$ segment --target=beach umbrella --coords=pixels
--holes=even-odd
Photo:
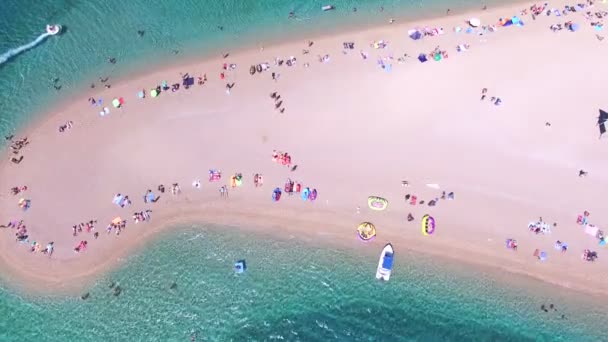
[[[578,30],[580,28],[579,24],[574,23],[570,25],[570,31],[574,32]]]
[[[606,112],[600,109],[599,111],[600,113],[598,119],[598,124],[600,132],[600,138],[605,132],[606,134],[606,129],[605,124],[608,120],[608,112]]]
[[[148,192],[146,196],[147,202],[154,202],[155,198],[155,194],[152,192]]]
[[[608,120],[608,112],[605,111],[601,109],[599,109],[598,125],[599,124],[606,123]]]
[[[183,84],[185,86],[190,86],[194,84],[194,78],[192,77],[188,77],[190,78],[184,78],[183,81],[182,85]]]
[[[139,91],[137,95],[139,99],[140,98],[144,98],[145,94],[143,90],[141,91]]]
[[[470,26],[475,27],[476,27],[480,26],[481,22],[480,19],[476,18],[470,18],[468,22]]]
[[[157,97],[158,95],[158,91],[155,89],[151,89],[150,92],[151,97]]]
[[[161,85],[163,89],[167,89],[168,88],[168,84],[167,81],[162,81]]]
[[[411,39],[416,40],[421,39],[422,37],[422,33],[418,30],[413,29],[408,31],[408,35]]]
[[[434,56],[434,60],[436,61],[440,61],[442,58],[441,54],[440,53],[436,53]]]
[[[116,108],[120,107],[120,101],[116,98],[114,99],[113,99],[112,103],[115,108]]]
[[[427,60],[427,58],[425,54],[421,54],[418,56],[418,60],[422,63],[426,62]]]
[[[117,225],[121,223],[122,221],[121,217],[115,217],[112,221],[113,224]]]

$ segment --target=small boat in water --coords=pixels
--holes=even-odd
[[[46,28],[46,32],[51,35],[56,35],[61,32],[62,27],[59,25],[47,25]]]
[[[246,262],[243,258],[242,260],[238,260],[234,265],[234,267],[235,273],[240,274],[245,272],[247,268],[246,263]]]
[[[376,279],[387,281],[390,279],[391,274],[393,265],[394,257],[394,251],[392,246],[389,242],[383,249],[379,259],[376,275]]]
[[[324,11],[328,11],[336,9],[335,8],[335,6],[331,5],[324,5],[326,6],[322,6],[322,10]]]

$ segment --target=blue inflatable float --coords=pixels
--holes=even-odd
[[[310,192],[310,188],[307,187],[302,191],[301,196],[302,200],[306,201],[307,200],[309,199]]]

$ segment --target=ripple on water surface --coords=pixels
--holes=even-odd
[[[112,273],[89,290],[91,296],[86,301],[68,298],[23,298],[5,291],[0,293],[0,314],[11,319],[0,319],[0,340],[26,340],[34,336],[51,336],[59,340],[128,340],[167,341],[188,339],[193,332],[202,340],[332,340],[392,340],[395,335],[410,340],[437,341],[454,341],[599,340],[602,308],[585,298],[537,283],[526,284],[526,288],[499,283],[491,275],[456,264],[447,264],[428,257],[414,257],[403,250],[398,256],[390,283],[375,282],[375,251],[340,251],[288,242],[274,241],[232,229],[208,229],[192,228],[164,235],[128,260],[125,267]],[[244,275],[236,275],[232,269],[234,261],[247,258],[248,270]],[[553,302],[559,311],[546,313],[539,310],[540,304]],[[123,290],[118,297],[109,286],[112,281]],[[362,248],[380,250],[381,246],[362,244]],[[567,325],[560,317],[567,314]]]

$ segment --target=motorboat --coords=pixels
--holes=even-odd
[[[336,9],[335,8],[335,6],[331,5],[324,5],[326,6],[322,6],[322,10],[324,11],[328,11]]]
[[[376,274],[376,279],[387,281],[389,280],[392,271],[394,258],[394,251],[392,245],[389,243],[384,247],[380,256]]]
[[[246,263],[246,262],[243,258],[242,260],[238,260],[234,265],[234,267],[235,273],[240,274],[245,272],[247,268]]]
[[[51,35],[56,35],[60,33],[62,28],[61,25],[56,24],[54,25],[50,25],[50,24],[46,26],[46,32]]]

